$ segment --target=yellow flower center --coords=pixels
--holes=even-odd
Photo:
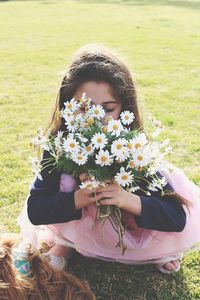
[[[87,123],[90,125],[92,125],[94,123],[94,119],[91,117],[87,119]]]
[[[93,188],[92,184],[87,184],[86,188],[88,189],[92,189]]]
[[[102,138],[98,138],[97,141],[97,143],[100,143],[98,144],[102,143]]]
[[[126,114],[125,119],[128,120],[129,118],[128,114],[127,116]]]
[[[117,124],[113,125],[113,130],[117,130],[119,128]]]
[[[116,147],[119,151],[122,147],[122,145],[121,144],[117,144]]]
[[[122,177],[122,180],[127,180],[128,178],[128,176],[126,175],[122,175],[121,179]]]
[[[78,161],[79,160],[82,160],[82,156],[77,156]]]
[[[95,109],[97,110],[94,110],[94,114],[97,115],[99,115],[99,110]]]
[[[87,146],[86,149],[87,152],[90,152],[92,148],[91,146]]]
[[[128,143],[127,145],[130,150],[132,147],[131,143]]]
[[[107,127],[105,125],[102,129],[103,133],[106,133],[107,131]]]
[[[107,161],[107,157],[106,156],[102,156],[101,159],[102,162],[106,162]]]
[[[137,149],[141,147],[141,144],[140,143],[136,143],[135,146],[136,150]]]
[[[71,144],[69,145],[71,148],[75,148],[76,144],[75,146],[75,143],[71,142],[73,143],[69,143]]]
[[[70,109],[72,108],[72,104],[70,102],[68,105],[67,103],[67,108]]]
[[[143,157],[142,156],[138,156],[138,160],[141,161],[143,160]]]

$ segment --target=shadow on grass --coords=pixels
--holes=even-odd
[[[56,4],[56,1],[46,0],[0,0],[0,4],[2,2],[9,2],[7,1],[12,2],[20,2],[18,1],[22,2],[20,1],[29,2],[39,2],[43,4]]]
[[[200,9],[200,1],[196,0],[187,1],[163,0],[75,0],[75,2],[85,3],[89,4],[90,3],[101,4],[105,4],[124,5],[142,6],[147,5],[165,5],[193,9]],[[43,4],[56,4],[56,1],[42,0],[0,0],[0,2],[6,2],[11,1],[15,2],[19,1],[23,1],[27,2],[28,1],[32,1],[39,2]]]
[[[191,0],[187,1],[177,0],[75,0],[75,2],[86,3],[106,4],[125,5],[141,6],[148,5],[168,5],[178,7],[183,7],[193,9],[200,9],[200,1],[196,0]],[[42,0],[0,0],[0,2],[13,1],[33,1],[40,2],[43,4],[56,4],[56,1]]]
[[[200,1],[194,0],[189,1],[185,1],[165,0],[100,0],[102,1],[96,0],[76,0],[76,2],[85,3],[101,3],[113,4],[118,5],[116,4],[125,5],[141,6],[146,5],[168,5],[178,7],[183,7],[193,9],[200,9]]]
[[[69,270],[77,276],[88,281],[98,300],[145,300],[193,300],[195,299],[188,289],[184,275],[182,270],[169,276],[161,274],[153,265],[146,265],[140,266],[128,265],[117,263],[104,262],[96,259],[87,258],[76,253],[70,258],[69,265]]]

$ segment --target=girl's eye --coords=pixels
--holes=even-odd
[[[104,108],[105,112],[111,112],[115,110],[113,109],[108,109]]]

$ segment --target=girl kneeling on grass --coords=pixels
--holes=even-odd
[[[45,241],[52,246],[48,253],[52,264],[62,264],[67,258],[73,249],[85,256],[129,264],[139,264],[154,263],[162,273],[169,273],[179,271],[183,252],[190,248],[200,240],[199,222],[200,218],[200,200],[198,194],[199,190],[184,174],[180,169],[170,165],[173,170],[170,174],[167,169],[156,173],[161,179],[164,175],[168,181],[164,189],[170,190],[171,194],[162,196],[160,191],[154,191],[149,197],[140,190],[133,193],[128,192],[114,182],[95,190],[78,189],[79,182],[67,174],[48,167],[44,168],[41,172],[42,180],[37,177],[33,183],[25,206],[18,220],[25,240],[31,242],[37,249],[41,240]],[[143,125],[139,112],[136,89],[130,72],[124,63],[108,49],[93,45],[89,45],[80,49],[76,54],[63,79],[50,127],[50,133],[55,135],[59,131],[65,130],[65,122],[58,114],[64,107],[64,102],[73,98],[78,101],[85,92],[95,105],[100,104],[105,109],[107,117],[111,115],[113,119],[118,119],[121,112],[127,110],[134,113],[135,117],[133,125],[133,129],[142,129]],[[94,225],[96,214],[96,200],[102,200],[101,205],[116,205],[121,209],[123,222],[125,225],[124,244],[128,247],[123,256],[120,248],[116,246],[118,239],[117,233],[113,229],[109,221],[106,221],[102,229],[102,224]],[[49,156],[49,152],[44,151],[42,165]],[[86,180],[88,174],[81,174],[80,181]],[[84,105],[79,112],[84,112]]]

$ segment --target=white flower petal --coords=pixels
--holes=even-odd
[[[128,111],[125,111],[121,113],[120,116],[123,124],[125,125],[129,125],[133,122],[134,118],[134,114],[132,112]]]

